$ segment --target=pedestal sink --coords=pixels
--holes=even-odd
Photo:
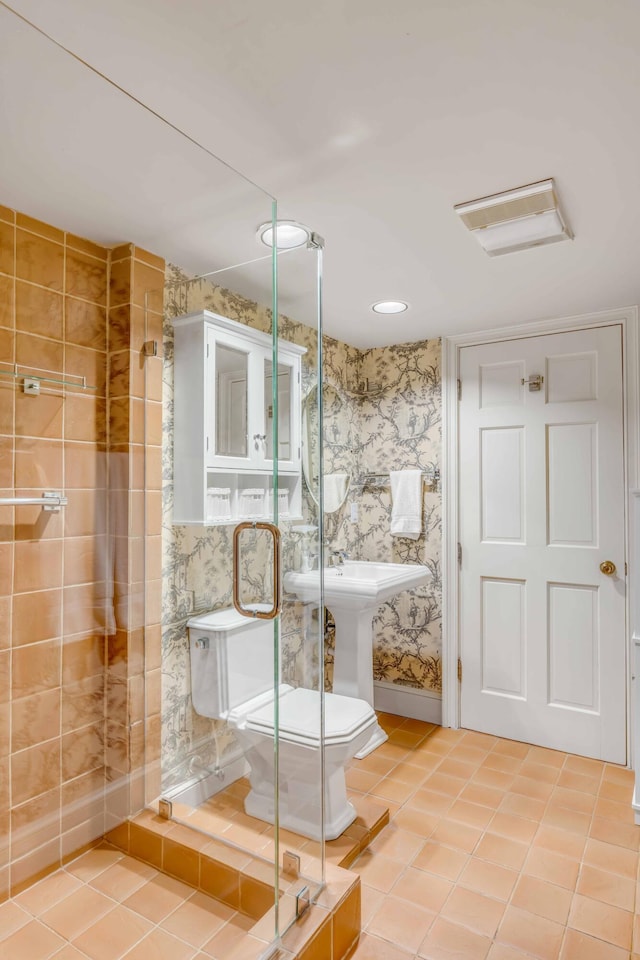
[[[426,566],[417,565],[345,560],[343,564],[324,569],[324,600],[334,617],[336,632],[333,689],[334,693],[364,699],[373,706],[372,629],[373,618],[382,603],[402,592],[427,583],[431,573]],[[295,595],[303,602],[316,603],[319,595],[320,572],[316,570],[307,573],[291,572],[284,575],[284,588]],[[370,740],[356,757],[363,758],[388,738],[379,725]]]

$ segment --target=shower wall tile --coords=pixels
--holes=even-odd
[[[14,328],[15,324],[15,308],[14,281],[9,277],[4,275],[0,275],[0,328]]]
[[[62,242],[55,242],[44,238],[21,228],[17,228],[15,234],[15,265],[16,277],[57,291],[64,291],[64,246]]]
[[[63,310],[63,294],[23,281],[16,281],[15,288],[16,310],[16,324],[18,329],[31,334],[62,340],[64,331]]]
[[[57,687],[52,690],[36,694],[22,699],[13,699],[11,706],[11,751],[15,752],[51,739],[53,732],[57,732],[60,728],[61,708],[61,688]]]

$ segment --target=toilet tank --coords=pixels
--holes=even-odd
[[[246,619],[233,608],[227,608],[191,618],[187,624],[189,636],[192,698],[194,710],[200,715],[211,718],[226,718],[228,712],[256,696],[274,689],[274,626],[272,621]]]

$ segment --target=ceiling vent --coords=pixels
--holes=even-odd
[[[560,210],[552,178],[498,194],[455,205],[454,209],[467,227],[471,231],[488,255],[492,257],[574,238]]]

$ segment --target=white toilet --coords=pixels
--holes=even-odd
[[[274,823],[274,689],[273,624],[269,621],[247,619],[230,608],[191,618],[188,622],[190,645],[192,696],[194,710],[204,717],[225,719],[233,728],[243,748],[250,767],[251,789],[245,800],[246,814]],[[319,839],[321,817],[320,694],[316,691],[279,684],[279,822],[285,828],[313,839]],[[372,707],[363,700],[325,693],[325,756],[325,838],[334,840],[355,820],[356,812],[346,795],[344,766],[367,742],[375,727],[376,718]]]

